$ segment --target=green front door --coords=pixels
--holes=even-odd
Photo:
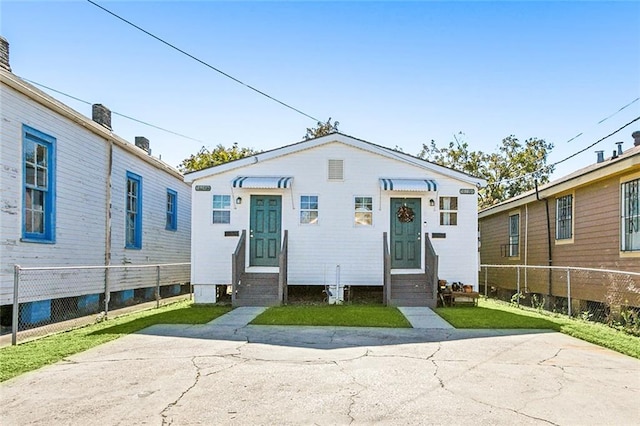
[[[278,266],[278,256],[280,252],[281,236],[281,196],[251,195],[250,220],[250,266]]]
[[[390,243],[391,267],[395,269],[419,269],[421,266],[421,200],[418,198],[391,198],[391,220],[390,231],[391,239]]]

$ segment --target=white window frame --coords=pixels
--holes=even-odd
[[[457,196],[440,196],[439,199],[439,208],[440,212],[439,217],[439,222],[441,226],[457,226],[458,221],[458,217],[459,201]],[[448,199],[448,203],[444,202]]]
[[[316,195],[300,195],[300,210],[299,223],[302,225],[309,225],[311,226],[318,225],[319,221],[319,197]],[[315,213],[315,218],[313,217]],[[315,202],[315,209],[314,207]]]
[[[230,224],[231,220],[231,195],[225,194],[213,194],[212,197],[212,217],[211,215],[213,225],[225,225]],[[225,220],[223,221],[216,221],[216,213],[225,213],[226,211],[227,215],[222,215]],[[216,198],[220,196],[220,201],[216,204]]]
[[[622,253],[635,255],[640,254],[640,175],[632,179],[621,182],[621,192],[620,215],[621,219],[620,236],[620,249]]]
[[[509,213],[508,225],[509,227],[508,229],[509,241],[507,253],[509,258],[519,259],[520,254],[519,250],[520,246],[520,212]],[[517,217],[517,234],[512,233],[513,229],[512,219]]]
[[[354,203],[354,226],[359,227],[369,227],[373,226],[373,196],[362,196],[358,195],[353,197]],[[368,222],[361,220],[368,217],[371,219]]]
[[[556,242],[560,243],[565,242],[573,242],[573,233],[574,229],[573,224],[573,220],[574,214],[573,214],[575,202],[574,201],[574,194],[570,193],[556,198],[556,218],[555,222],[556,230]],[[568,235],[561,235],[560,231],[568,228]],[[569,202],[567,207],[567,201]],[[561,224],[564,223],[564,226]]]

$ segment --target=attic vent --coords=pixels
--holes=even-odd
[[[344,178],[344,167],[343,160],[329,159],[328,162],[328,180],[338,181],[342,181]]]

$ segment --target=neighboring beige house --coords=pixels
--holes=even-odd
[[[545,265],[593,268],[640,272],[640,132],[633,132],[634,146],[624,151],[620,142],[612,157],[605,159],[601,150],[595,163],[559,179],[539,187],[537,192],[531,191],[479,212],[480,248],[481,263],[491,265]],[[578,308],[584,308],[587,302],[605,303],[609,288],[600,275],[583,273],[571,277],[571,298],[575,300]],[[567,296],[566,279],[541,271],[528,271],[527,290],[532,293],[551,294],[561,303]],[[516,286],[511,269],[496,270],[490,274],[488,285],[515,293]],[[640,306],[640,295],[632,291],[623,296],[629,306]]]

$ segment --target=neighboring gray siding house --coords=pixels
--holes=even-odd
[[[0,67],[0,208],[0,302],[5,313],[13,298],[13,264],[25,267],[141,264],[190,262],[190,243],[191,193],[178,170],[151,156],[146,138],[136,138],[135,146],[112,133],[110,111],[101,105],[93,105],[93,121],[13,74],[6,59]],[[48,320],[52,299],[82,297],[104,291],[104,284],[80,281],[65,286],[52,279],[51,285],[37,288],[26,304],[24,323]],[[120,292],[119,280],[111,279],[111,291]]]
[[[477,238],[477,187],[485,184],[483,180],[412,156],[340,133],[334,133],[188,174],[184,178],[192,184],[192,279],[196,303],[216,301],[215,285],[233,285],[236,305],[253,303],[280,304],[286,296],[286,286],[318,286],[318,295],[326,285],[340,298],[343,286],[384,286],[388,303],[402,305],[412,304],[435,305],[433,278],[439,278],[477,286],[478,257]],[[438,257],[437,272],[432,264],[434,251]]]

